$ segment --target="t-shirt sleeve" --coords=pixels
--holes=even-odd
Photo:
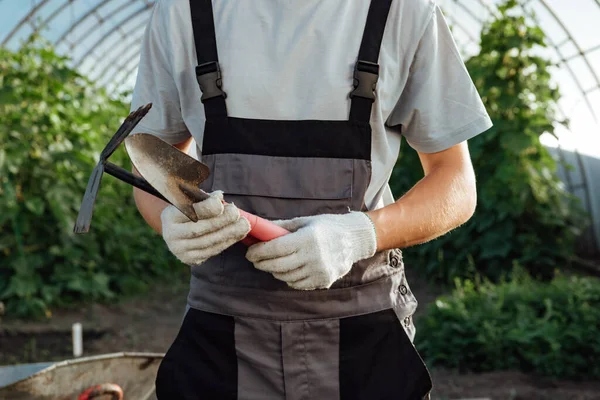
[[[168,11],[161,1],[156,1],[150,19],[146,28],[142,44],[137,78],[132,97],[132,111],[148,103],[152,103],[152,107],[148,114],[143,118],[132,133],[147,133],[152,134],[169,143],[174,144],[182,142],[189,138],[190,134],[183,120],[178,89],[173,76],[170,53],[172,46],[168,46],[169,38],[169,24]]]
[[[420,41],[411,65],[406,85],[397,104],[387,120],[389,126],[401,126],[401,132],[411,147],[422,153],[432,153],[442,151],[471,138],[490,128],[492,124],[479,95],[460,55],[450,30],[439,7],[436,6]]]

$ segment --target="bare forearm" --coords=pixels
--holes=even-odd
[[[137,208],[144,219],[153,230],[162,235],[161,213],[168,205],[168,203],[149,194],[139,189],[135,188],[133,190],[134,198]],[[139,175],[139,174],[135,168],[133,168],[134,174]]]
[[[426,176],[401,198],[396,202],[385,207],[368,213],[375,225],[378,239],[378,250],[394,248],[403,248],[427,242],[446,233],[467,221],[473,214],[476,204],[476,191],[474,174],[469,160],[461,160],[450,165],[442,163],[433,167],[426,172]]]
[[[134,187],[133,193],[136,205],[141,215],[153,230],[160,234],[162,233],[161,215],[163,210],[168,206],[168,203]],[[187,153],[192,142],[190,138],[189,140],[175,145],[173,146]],[[133,173],[139,176],[139,172],[133,167]]]

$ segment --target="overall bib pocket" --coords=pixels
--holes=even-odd
[[[232,201],[242,209],[268,219],[286,219],[295,217],[328,213],[341,213],[364,209],[364,196],[371,177],[370,145],[371,139],[371,130],[368,124],[352,121],[283,120],[279,121],[215,117],[206,122],[202,151],[202,160],[211,170],[210,178],[201,185],[204,190],[223,190],[227,201]]]
[[[239,154],[219,154],[209,157],[214,159],[212,173],[213,177],[211,190],[224,190],[226,200],[232,202],[242,209],[268,219],[284,219],[308,215],[339,212],[348,209],[351,205],[353,190],[354,161],[347,159],[303,158],[279,157]]]

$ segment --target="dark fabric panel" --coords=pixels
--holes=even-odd
[[[211,171],[209,178],[200,185],[201,189],[208,192],[219,190],[225,191],[225,200],[234,204],[244,210],[268,219],[284,219],[312,215],[331,213],[338,214],[348,212],[349,208],[355,211],[366,211],[364,199],[371,177],[371,162],[367,160],[353,159],[340,159],[264,156],[226,153],[222,154],[202,155],[202,161]],[[277,184],[286,190],[281,191]]]
[[[356,317],[344,318],[340,320],[340,386],[341,400],[422,400],[428,394],[432,387],[430,376],[422,360],[398,320],[392,309]]]
[[[353,184],[355,160],[335,158],[312,158],[264,156],[248,154],[229,154],[214,155],[215,163],[211,173],[213,177],[213,186],[230,195],[242,195],[285,198],[297,200],[304,199],[334,200],[347,199],[348,206],[353,195]],[[368,185],[368,176],[359,184]]]
[[[203,103],[204,105],[205,114],[206,118],[211,119],[214,117],[227,117],[227,111],[225,97],[219,96],[208,99]]]
[[[338,365],[339,339],[339,319],[324,319],[323,320],[303,321],[281,323],[281,332],[282,344],[281,349],[285,383],[285,400],[321,400],[339,399],[339,369]],[[264,396],[265,400],[273,397]]]
[[[263,400],[267,399],[280,400],[287,399],[285,394],[284,373],[282,362],[282,336],[279,322],[260,319],[235,317],[236,326],[235,332],[238,361],[238,388],[239,398],[245,400]]]
[[[186,314],[181,328],[174,342],[166,354],[159,368],[156,381],[156,391],[158,400],[183,400],[212,399],[233,400],[237,399],[237,359],[235,346],[234,331],[235,326],[233,317],[209,313],[190,308]]]
[[[212,72],[218,65],[218,54],[212,4],[212,0],[190,0],[190,5],[192,24],[197,55],[198,65],[201,66],[209,62],[216,63],[206,70],[201,72]],[[227,110],[224,96],[219,96],[208,99],[204,102],[205,114],[208,118],[214,117],[227,116]]]
[[[392,0],[371,0],[370,6],[366,22],[358,57],[359,60],[377,64],[379,56],[381,44]],[[370,118],[373,101],[362,97],[353,96],[351,103],[350,120],[369,122]]]
[[[361,97],[354,96],[352,100],[350,112],[350,116],[349,117],[351,121],[357,121],[355,122],[364,121],[370,121],[370,117],[373,103],[373,100]]]
[[[316,157],[370,160],[371,154],[371,129],[368,123],[343,121],[291,120],[268,120],[233,118],[209,118],[206,123],[202,151],[203,155],[232,153],[237,154],[249,154],[284,157]]]
[[[379,54],[382,40],[392,0],[371,0],[369,11],[366,22],[358,58],[360,60],[376,63],[378,62]]]
[[[190,6],[193,30],[198,62],[199,65],[212,61],[218,61],[218,56],[214,23],[212,4],[212,0],[190,0]]]

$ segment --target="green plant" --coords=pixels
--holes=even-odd
[[[456,280],[456,288],[451,295],[438,298],[417,321],[416,345],[428,363],[466,371],[518,370],[548,376],[572,379],[600,378],[600,366],[597,361],[600,356],[600,337],[597,332],[600,319],[600,280],[589,278],[558,276],[550,282],[534,281],[522,268],[516,268],[511,281],[495,285],[487,281]]]
[[[69,305],[75,301],[112,299],[116,294],[143,290],[154,277],[167,275],[173,260],[158,236],[152,233],[137,213],[132,198],[132,188],[110,177],[105,178],[98,198],[91,233],[77,237],[71,232],[89,175],[102,149],[128,112],[127,106],[122,99],[111,99],[104,90],[99,89],[68,66],[66,58],[58,56],[53,48],[35,38],[16,52],[0,48],[0,199],[0,298],[6,305],[8,315],[27,316],[49,314],[50,305]],[[126,154],[121,149],[110,160],[127,168]]]
[[[468,60],[466,64],[493,121],[495,127],[469,141],[470,150],[478,181],[478,207],[474,216],[467,224],[442,238],[406,252],[406,257],[430,278],[450,283],[453,277],[472,277],[477,273],[496,279],[509,272],[513,265],[506,260],[514,260],[526,268],[536,277],[549,279],[555,269],[566,266],[574,252],[574,243],[585,223],[585,217],[574,197],[567,192],[556,174],[557,163],[538,139],[545,133],[554,134],[554,125],[558,123],[556,110],[560,92],[552,82],[550,71],[552,63],[538,54],[545,46],[545,34],[516,11],[518,4],[517,0],[507,0],[498,7],[498,17],[484,26],[481,36],[480,53]],[[404,193],[423,176],[416,153],[405,145],[391,181],[396,196]]]

